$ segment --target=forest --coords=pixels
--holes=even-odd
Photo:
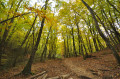
[[[0,75],[0,79],[24,79],[28,78],[29,79],[119,79],[120,77],[120,0],[0,0]],[[93,69],[96,67],[98,69]]]

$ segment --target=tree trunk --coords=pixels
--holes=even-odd
[[[79,55],[81,53],[80,50],[80,43],[81,37],[80,36],[78,23],[76,23],[77,29],[78,39],[79,45],[78,43],[79,49]]]
[[[98,37],[98,34],[97,36],[97,40],[101,51],[102,50],[105,48],[102,44]]]
[[[41,55],[40,61],[43,62],[44,62],[45,58],[44,57],[45,52],[46,54],[47,48],[46,43],[45,46]]]
[[[0,53],[0,67],[2,64],[2,60],[1,62],[2,57],[2,53]],[[1,52],[1,48],[0,50]]]
[[[64,40],[64,57],[67,57],[66,49],[66,45],[65,38],[63,38]]]
[[[69,57],[69,52],[70,54],[69,50],[69,46],[68,39],[68,34],[67,37],[67,57]]]
[[[67,54],[66,57],[69,57],[69,52],[70,54],[69,49],[69,38],[68,34],[66,34],[67,40],[67,51],[66,49]],[[66,33],[68,33],[67,30],[67,25],[66,28]]]
[[[12,66],[13,67],[17,66],[16,65],[16,63],[18,58],[17,57],[19,56],[15,56]]]
[[[76,57],[77,57],[77,54],[75,46],[75,41],[73,28],[72,26],[72,32],[73,44],[73,50]]]

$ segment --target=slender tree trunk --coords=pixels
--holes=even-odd
[[[79,45],[78,43],[79,49],[79,55],[80,53],[80,43],[81,37],[80,36],[78,23],[76,23],[77,29],[78,39]]]
[[[51,60],[52,58],[52,56],[54,52],[53,53],[54,48],[53,47],[54,47],[52,43],[52,48],[52,49],[50,57]]]
[[[2,53],[0,53],[0,67],[2,64],[2,60],[1,62],[2,57]],[[1,48],[0,51],[2,51]]]
[[[52,53],[52,50],[50,48],[49,51],[48,58],[51,59],[52,55],[51,57]]]
[[[80,45],[81,53],[83,57],[83,59],[86,59],[86,57],[88,54],[85,46],[81,32],[82,31],[78,31],[80,32]],[[84,53],[85,50],[85,55]],[[83,51],[83,49],[84,49],[84,50]]]
[[[51,45],[53,45],[53,51],[52,58],[55,59],[56,57],[56,35],[53,41],[55,42]]]
[[[78,43],[79,49],[79,56],[81,52],[80,51],[80,38],[81,40],[79,32],[79,26],[77,25],[78,36],[78,40],[79,44]]]
[[[67,42],[67,46],[66,53],[67,51],[66,56],[67,57],[69,57],[69,52],[70,54],[69,49],[69,38],[68,34],[66,34],[67,39],[65,40],[67,40],[66,44]],[[66,27],[66,33],[69,33],[67,31],[67,25]]]
[[[73,44],[73,50],[76,57],[77,57],[77,54],[75,46],[75,41],[73,28],[72,26],[72,32]]]
[[[83,42],[83,47],[85,51],[85,55],[83,55],[84,59],[85,60],[88,56],[87,50],[84,43]]]
[[[19,56],[15,56],[12,66],[13,67],[17,66],[16,65],[16,63],[18,58],[17,57]]]
[[[84,59],[84,57],[83,46],[82,41],[80,45],[81,53]]]
[[[3,39],[1,37],[3,36],[0,35],[0,41]],[[0,29],[0,33],[2,32],[2,29]]]
[[[91,43],[90,38],[88,39],[89,41],[89,49],[90,53],[93,53],[93,51]]]
[[[71,54],[73,53],[72,50],[72,43],[71,45],[72,41],[70,40],[72,40],[71,36],[69,36],[70,42],[69,48],[70,50],[69,57],[70,57],[74,56]]]
[[[100,48],[100,50],[102,50],[106,47],[104,47],[99,39],[98,34],[96,40],[97,40]]]
[[[53,42],[48,46],[50,47],[49,52],[48,58],[51,59],[52,59],[52,57],[54,49],[54,43]],[[51,37],[50,40],[53,40],[55,42],[53,37],[51,33]]]
[[[95,46],[96,51],[99,51],[97,44],[96,39],[97,38],[93,37],[93,41]]]
[[[68,38],[68,34],[67,36],[67,57],[69,57],[69,47]]]
[[[66,49],[66,45],[65,38],[63,38],[64,40],[64,57],[67,57]]]
[[[87,44],[88,50],[91,54],[92,53],[91,50],[91,45],[88,33],[87,34],[86,36],[85,36]]]
[[[46,54],[47,48],[46,43],[45,46],[41,55],[40,61],[43,62],[44,62],[45,58],[44,57],[45,52]]]

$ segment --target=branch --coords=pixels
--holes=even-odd
[[[16,18],[20,16],[26,15],[32,13],[36,13],[34,12],[27,12],[29,13],[25,13],[20,15],[14,16],[11,18],[1,21],[0,23],[3,23],[12,19]]]
[[[109,2],[111,1],[107,0],[108,4],[109,3],[119,14],[120,12],[112,3]]]
[[[31,77],[27,78],[28,79],[34,79],[45,74],[47,72],[45,71],[42,72],[37,74]]]
[[[69,74],[65,74],[67,75],[62,75],[49,78],[46,79],[65,79],[69,77],[71,75]]]

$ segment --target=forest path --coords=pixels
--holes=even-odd
[[[73,72],[80,78],[83,79],[99,79],[101,78],[95,75],[92,75],[94,74],[90,71],[89,71],[86,69],[82,67],[77,65],[76,62],[74,62],[69,59],[66,59],[63,61],[64,65],[65,65]],[[79,62],[79,64],[80,64],[80,63]]]

